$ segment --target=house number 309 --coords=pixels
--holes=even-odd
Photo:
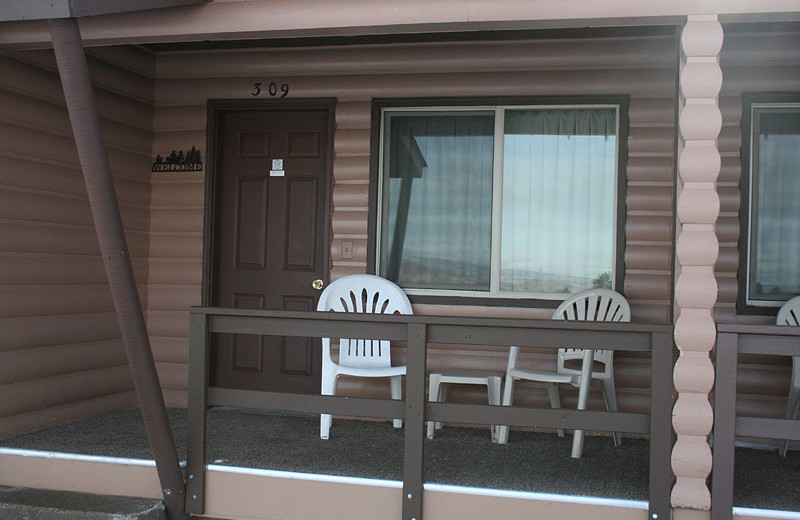
[[[258,96],[264,93],[269,94],[269,96],[274,97],[278,96],[280,91],[280,98],[285,98],[289,92],[289,88],[288,84],[284,83],[279,85],[274,82],[270,82],[266,88],[266,89],[262,91],[262,82],[255,82],[253,85],[253,91],[251,92],[251,96]]]

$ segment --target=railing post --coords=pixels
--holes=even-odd
[[[425,323],[410,323],[408,327],[407,350],[407,361],[404,451],[402,519],[407,520],[422,520],[422,506],[424,451],[424,418],[425,396],[427,328]]]
[[[715,414],[713,451],[711,520],[731,520],[732,516],[733,481],[734,471],[736,404],[736,373],[738,349],[738,335],[734,333],[718,333],[716,350],[716,370],[714,410]]]
[[[674,479],[671,466],[671,453],[674,440],[671,424],[672,420],[673,392],[672,376],[674,355],[672,335],[668,333],[653,333],[651,337],[651,395],[650,438],[649,513],[650,520],[669,520],[671,513],[670,495]]]
[[[206,460],[206,421],[208,378],[208,367],[210,351],[210,336],[208,330],[208,314],[191,313],[189,328],[189,367],[188,396],[187,431],[187,479],[186,512],[192,515],[201,515],[204,511],[205,474]]]

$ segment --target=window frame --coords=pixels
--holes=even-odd
[[[625,219],[625,197],[627,189],[627,178],[626,174],[629,127],[628,113],[629,95],[613,96],[561,97],[508,97],[452,98],[375,99],[372,104],[370,180],[368,228],[367,273],[377,273],[379,259],[380,208],[383,195],[382,177],[383,115],[386,109],[391,111],[460,110],[485,110],[529,108],[589,108],[593,107],[604,108],[613,107],[617,109],[618,127],[615,202],[614,287],[620,290],[624,283]],[[436,304],[554,308],[560,303],[560,299],[548,298],[548,294],[500,293],[478,292],[474,294],[451,291],[422,291],[414,289],[407,291],[411,302]],[[493,202],[493,241],[494,237],[496,212],[500,205]],[[493,185],[493,199],[503,187]],[[495,149],[494,168],[498,167],[497,149]],[[492,262],[498,261],[493,248]],[[495,128],[503,122],[495,120]]]
[[[742,95],[741,141],[741,152],[740,203],[739,216],[740,221],[738,278],[737,289],[737,313],[744,315],[760,315],[775,316],[785,301],[751,300],[749,296],[749,282],[751,270],[751,236],[755,237],[752,229],[753,219],[753,204],[757,189],[752,186],[755,181],[753,164],[754,158],[753,148],[754,126],[753,114],[755,110],[762,108],[800,107],[800,92],[771,92],[769,93],[747,93]]]

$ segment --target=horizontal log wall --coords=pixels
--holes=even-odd
[[[331,279],[367,270],[367,240],[372,98],[475,96],[631,95],[625,247],[625,293],[631,302],[635,321],[671,323],[673,260],[674,136],[677,53],[673,34],[658,35],[602,37],[552,37],[515,41],[450,42],[255,49],[159,52],[156,59],[155,138],[153,154],[205,145],[206,103],[210,99],[252,99],[253,82],[288,84],[290,98],[337,97],[333,175]],[[174,364],[176,377],[185,368],[187,308],[201,300],[203,173],[168,174],[154,173],[152,184],[149,320],[154,348]],[[625,409],[645,407],[649,383],[648,360],[621,355],[617,361],[621,406]],[[453,365],[455,358],[469,366],[504,370],[507,351],[489,347],[484,354],[467,354],[455,345],[440,345],[431,350],[430,369]],[[467,306],[416,305],[415,313],[485,315],[549,318],[551,310]],[[544,367],[553,364],[551,353],[529,353],[530,359]],[[341,388],[359,392],[364,381],[344,381]],[[342,256],[342,241],[353,243],[352,258]],[[167,389],[177,399],[185,389],[185,378],[179,387]],[[546,403],[544,393],[530,400]]]
[[[742,286],[738,277],[740,257],[739,243],[741,230],[739,214],[741,206],[749,203],[741,198],[740,185],[743,174],[741,156],[742,147],[747,145],[749,135],[742,135],[742,93],[800,92],[800,24],[773,24],[768,26],[760,25],[730,25],[724,27],[725,37],[720,56],[723,79],[720,101],[722,124],[718,145],[721,157],[721,169],[718,181],[718,189],[720,196],[720,214],[716,229],[720,248],[715,270],[719,291],[715,315],[718,323],[774,323],[774,317],[743,315],[737,313],[738,292]],[[740,362],[738,411],[742,414],[771,417],[782,417],[785,411],[791,373],[791,363],[784,359],[745,356]]]
[[[0,267],[0,394],[4,395],[0,412],[0,437],[44,427],[134,405],[135,395],[112,304],[54,56],[49,50],[0,55]],[[140,292],[146,296],[150,191],[149,177],[152,134],[153,56],[141,49],[117,48],[91,50],[88,57],[104,134]]]
[[[202,257],[204,201],[204,171],[196,172],[152,172],[151,177],[151,221],[147,320],[151,343],[158,368],[165,399],[169,406],[187,406],[188,360],[188,308],[201,303]],[[154,117],[154,136],[152,154],[166,156],[173,150],[190,150],[193,146],[201,151],[205,171],[205,140],[206,116],[205,101],[196,106],[163,106],[157,101]]]

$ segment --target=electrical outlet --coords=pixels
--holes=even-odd
[[[343,241],[342,244],[342,255],[341,255],[343,259],[353,259],[353,241]]]

